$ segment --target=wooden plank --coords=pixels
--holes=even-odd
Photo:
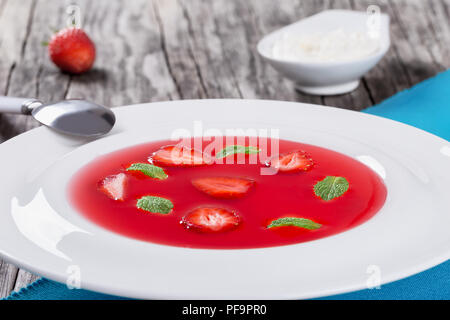
[[[450,47],[447,45],[450,40],[450,27],[448,22],[450,18],[450,12],[449,7],[450,1],[446,0],[442,0],[440,1],[430,1],[426,3],[420,1],[421,10],[428,25],[428,29],[433,33],[433,40],[431,44],[431,49],[438,64],[444,69],[450,68]]]
[[[437,62],[428,47],[430,40],[430,34],[425,25],[421,14],[422,10],[419,2],[415,0],[404,2],[399,0],[394,2],[389,2],[389,6],[387,6],[387,10],[393,21],[393,30],[395,38],[395,43],[399,56],[406,67],[404,71],[408,74],[412,84],[422,81],[434,75],[442,69]]]
[[[230,64],[229,58],[223,50],[229,45],[223,41],[217,31],[217,14],[222,14],[230,2],[194,1],[178,1],[187,22],[188,32],[186,35],[191,43],[191,51],[200,77],[207,92],[207,96],[213,98],[242,98],[242,93],[234,73],[235,71]],[[215,7],[217,4],[220,8]]]
[[[18,268],[15,266],[4,261],[0,260],[0,298],[3,298],[7,296],[11,293],[14,288],[18,272]]]
[[[23,288],[24,288],[35,281],[40,278],[40,277],[34,274],[28,272],[22,269],[20,269],[17,275],[17,276],[14,287],[14,291],[18,291]]]
[[[72,77],[70,86],[67,93],[68,98],[84,98],[108,106],[116,106],[142,102],[146,102],[179,98],[176,85],[170,75],[170,71],[166,63],[161,45],[162,41],[159,31],[159,25],[153,9],[153,2],[144,0],[134,1],[109,1],[105,0],[93,1],[77,1],[84,18],[84,27],[96,44],[97,58],[94,69],[86,74]]]
[[[193,38],[192,22],[185,8],[177,0],[158,0],[153,2],[155,15],[158,17],[159,28],[164,43],[163,48],[167,64],[170,68],[173,79],[176,82],[181,98],[185,99],[206,98],[211,96],[208,90],[215,91],[215,84],[210,82],[205,84],[199,65],[205,57],[203,53],[195,53],[195,47],[197,44]]]

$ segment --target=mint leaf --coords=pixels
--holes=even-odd
[[[154,213],[156,213],[167,214],[171,212],[173,208],[173,205],[171,201],[167,199],[161,197],[153,196],[144,196],[137,200],[137,208],[140,209]]]
[[[320,228],[322,224],[319,224],[311,220],[305,218],[289,217],[284,217],[286,218],[281,218],[273,221],[266,227],[269,228],[285,226],[294,226],[299,227],[310,230],[314,230]]]
[[[125,170],[130,171],[139,171],[148,176],[154,178],[160,179],[162,180],[167,178],[168,176],[164,171],[163,169],[157,166],[145,163],[133,163]]]
[[[252,146],[230,145],[232,146],[228,146],[221,150],[216,154],[216,158],[222,158],[235,154],[256,154],[260,152],[261,150],[256,147]]]
[[[328,176],[322,180],[318,182],[314,185],[314,193],[323,200],[328,201],[341,196],[348,190],[349,186],[349,182],[344,177]]]

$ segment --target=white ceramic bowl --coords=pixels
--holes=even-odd
[[[327,10],[294,23],[271,33],[263,38],[257,45],[258,52],[272,67],[289,79],[295,81],[297,89],[306,93],[318,95],[329,95],[346,93],[356,89],[362,76],[377,64],[390,47],[389,24],[389,16],[380,13],[379,22],[380,45],[378,50],[368,56],[341,62],[337,61],[328,62],[289,61],[275,58],[272,53],[275,42],[283,35],[287,33],[295,33],[304,34],[329,32],[337,29],[341,29],[346,32],[367,32],[368,16],[366,12],[362,12],[346,10]]]
[[[113,108],[117,121],[112,131],[102,138],[89,142],[80,141],[56,134],[45,127],[37,128],[0,144],[0,213],[0,255],[19,266],[54,280],[71,284],[78,277],[82,288],[118,295],[138,298],[205,299],[258,299],[309,298],[346,292],[366,288],[369,282],[378,279],[382,284],[408,276],[450,259],[450,224],[448,188],[450,184],[450,143],[423,131],[394,121],[358,112],[291,102],[260,100],[183,100]],[[304,243],[268,248],[228,250],[195,249],[162,245],[133,239],[109,231],[84,218],[67,200],[66,187],[72,176],[81,167],[101,155],[136,144],[168,138],[180,127],[195,135],[210,135],[213,127],[223,132],[228,129],[279,129],[280,138],[312,144],[338,151],[361,161],[375,170],[383,179],[388,190],[388,197],[382,209],[367,222],[343,233]],[[195,125],[201,119],[201,128]]]

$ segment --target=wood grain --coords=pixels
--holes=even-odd
[[[83,26],[97,45],[97,58],[94,70],[79,76],[71,76],[59,72],[48,59],[46,48],[41,46],[41,42],[50,39],[52,28],[61,29],[66,24],[65,8],[72,1],[46,0],[0,0],[0,93],[12,96],[36,97],[46,101],[54,101],[66,98],[86,98],[108,106],[179,99],[222,98],[269,99],[306,102],[359,110],[379,102],[394,94],[444,70],[450,66],[450,24],[450,0],[423,1],[419,0],[245,0],[135,0],[131,1],[85,0],[77,1],[83,15]],[[292,83],[279,75],[256,54],[256,44],[262,36],[276,29],[327,8],[365,10],[369,4],[376,4],[391,17],[391,48],[382,61],[362,79],[360,86],[350,94],[327,97],[305,95],[296,91]],[[38,277],[0,260],[0,296],[3,297],[33,281]],[[30,117],[2,114],[0,118],[0,143],[38,125]]]

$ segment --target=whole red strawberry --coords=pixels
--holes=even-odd
[[[79,74],[88,71],[92,66],[94,62],[96,53],[95,46],[94,44],[82,29],[73,27],[62,30],[53,35],[48,46],[49,54],[52,61],[63,71],[74,74]]]

